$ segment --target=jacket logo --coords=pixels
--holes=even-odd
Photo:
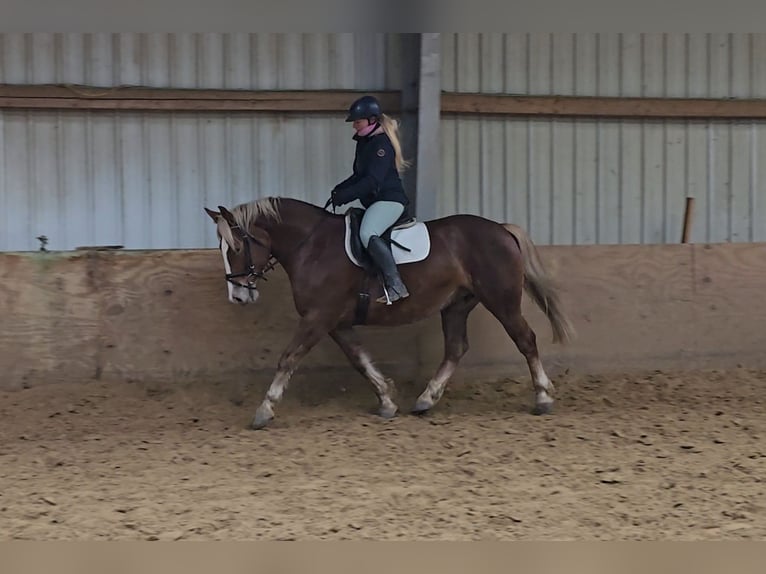
[[[378,149],[377,152],[376,151],[378,157],[384,157],[385,153],[384,149]]]

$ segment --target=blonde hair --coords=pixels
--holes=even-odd
[[[404,159],[401,148],[398,131],[399,127],[399,122],[385,114],[381,115],[380,123],[383,130],[389,138],[395,151],[395,160],[397,171],[401,173],[410,166],[410,162]]]

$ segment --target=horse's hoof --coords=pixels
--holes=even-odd
[[[422,398],[419,398],[416,402],[411,412],[416,415],[422,415],[426,413],[434,407],[433,402]]]
[[[258,430],[266,427],[269,423],[274,417],[273,411],[269,408],[264,408],[264,406],[260,406],[257,410],[253,419],[250,426],[254,430]]]
[[[378,411],[378,415],[384,419],[392,419],[396,417],[398,409],[395,405],[384,407],[380,407]]]
[[[536,404],[531,413],[536,416],[551,414],[553,407],[553,402],[548,402],[546,403],[540,403]]]

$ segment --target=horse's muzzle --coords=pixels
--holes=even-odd
[[[255,286],[244,286],[236,284],[235,283],[229,298],[230,302],[235,304],[244,305],[256,302],[259,297],[259,292]]]

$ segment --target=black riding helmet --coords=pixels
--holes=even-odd
[[[381,110],[379,102],[374,96],[367,95],[359,98],[351,104],[345,122],[352,122],[359,119],[363,119],[372,117],[381,118]]]

